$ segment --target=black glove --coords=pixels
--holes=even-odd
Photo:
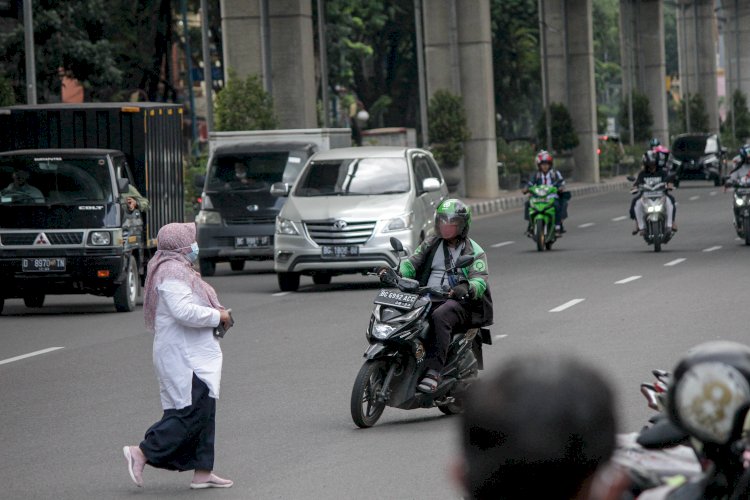
[[[470,297],[470,288],[468,283],[461,283],[452,288],[452,297],[456,299],[462,299]]]

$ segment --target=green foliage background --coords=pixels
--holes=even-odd
[[[551,103],[550,108],[551,134],[551,142],[553,151],[558,152],[567,151],[576,147],[579,143],[579,139],[575,131],[571,117],[566,107],[560,103]],[[547,141],[546,136],[546,118],[543,112],[537,123],[536,133],[537,143],[540,149],[546,148]]]
[[[469,139],[470,135],[467,124],[465,110],[460,97],[453,94],[446,90],[438,90],[433,95],[428,106],[428,119],[431,148],[437,162],[442,166],[452,166],[457,165],[463,154],[463,142]]]
[[[278,120],[275,114],[272,97],[264,90],[259,75],[250,75],[244,79],[238,77],[234,71],[230,69],[228,82],[224,89],[217,94],[215,106],[215,116],[216,120],[215,127],[217,131],[260,130],[274,129],[278,127]]]

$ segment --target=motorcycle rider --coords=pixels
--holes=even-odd
[[[530,186],[537,185],[555,185],[558,189],[558,193],[555,197],[555,228],[558,236],[562,233],[566,232],[562,224],[562,220],[567,218],[567,201],[570,196],[565,190],[565,181],[561,173],[557,170],[553,168],[553,158],[549,152],[541,150],[537,155],[535,160],[538,170],[532,178],[528,181],[527,185],[522,191],[523,194],[528,194]],[[529,222],[527,229],[527,234],[530,234],[532,229],[530,224],[529,215],[529,209],[530,203],[527,199],[524,205],[524,219]]]
[[[642,168],[638,178],[641,179],[641,174],[647,170],[647,165],[654,163],[657,169],[667,173],[666,165],[669,151],[659,144],[653,149],[647,150],[642,157]],[[638,234],[639,230],[635,212],[635,206],[640,197],[638,190],[639,180],[635,180],[631,192],[636,195],[632,199],[629,212],[630,218],[636,222],[635,228],[632,233],[634,235]],[[672,206],[672,218],[673,222],[676,220],[676,201],[672,194],[667,191],[667,196]],[[652,144],[655,140],[658,144],[658,139],[652,139]],[[673,231],[676,231],[676,226],[673,224]]]
[[[488,284],[489,271],[485,252],[475,241],[468,237],[471,221],[471,209],[459,199],[445,199],[437,206],[435,217],[435,227],[409,258],[402,261],[398,272],[404,277],[417,279],[421,286],[428,286],[440,289],[451,288],[449,298],[434,297],[431,315],[431,335],[427,341],[425,363],[427,370],[417,389],[426,393],[436,392],[441,380],[441,371],[445,363],[452,334],[465,328],[491,325],[493,313],[491,296]],[[461,255],[472,255],[476,258],[469,267],[447,272]]]
[[[737,184],[743,177],[750,177],[750,144],[745,144],[739,148],[738,155],[735,159],[733,169],[729,174],[727,180]],[[724,191],[726,191],[726,187],[725,185]]]
[[[668,182],[669,177],[666,171],[659,168],[656,155],[653,150],[648,150],[642,157],[643,168],[636,179],[633,185],[633,189],[637,189],[640,185],[651,181],[666,182],[667,189],[671,189],[672,185]],[[643,235],[645,230],[645,224],[640,193],[637,193],[631,205],[631,217],[635,218],[637,222],[637,229],[632,233]],[[674,221],[674,209],[673,198],[667,194],[666,203],[667,226],[674,232],[678,229]]]

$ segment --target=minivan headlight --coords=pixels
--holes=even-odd
[[[383,230],[384,233],[391,232],[406,230],[412,228],[413,220],[413,211],[408,213],[385,221],[385,226]]]
[[[106,246],[111,244],[112,238],[112,234],[108,231],[92,231],[89,236],[89,244],[95,246]]]
[[[298,235],[300,234],[295,222],[288,219],[277,217],[276,220],[276,234],[285,235]]]
[[[211,225],[218,225],[222,223],[221,215],[215,211],[204,210],[200,210],[198,214],[195,219],[196,224]]]

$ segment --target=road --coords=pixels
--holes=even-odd
[[[146,468],[144,489],[137,489],[129,479],[121,449],[124,444],[136,444],[161,412],[151,360],[151,335],[145,331],[141,307],[134,313],[114,313],[110,299],[85,296],[50,296],[42,310],[27,309],[20,300],[7,300],[0,322],[1,437],[0,472],[3,499],[170,498],[185,495],[227,499],[307,499],[458,498],[459,494],[448,478],[448,468],[457,449],[456,418],[443,416],[438,410],[386,410],[378,425],[368,430],[356,429],[349,415],[349,393],[366,346],[364,333],[377,285],[371,277],[335,277],[331,285],[315,286],[305,277],[299,292],[279,294],[270,263],[254,263],[238,274],[221,265],[210,280],[225,305],[233,308],[237,325],[222,342],[225,355],[222,391],[217,414],[217,472],[235,480],[232,490],[192,492],[187,488],[191,476]],[[495,307],[494,345],[484,351],[488,370],[522,352],[572,353],[600,367],[616,389],[621,431],[638,430],[650,414],[638,389],[653,368],[671,369],[679,355],[695,344],[716,338],[750,343],[742,308],[746,296],[749,248],[737,239],[731,224],[731,196],[705,183],[685,183],[677,190],[679,233],[659,254],[631,234],[632,223],[625,217],[631,196],[625,191],[572,199],[567,233],[550,252],[540,253],[524,235],[520,210],[475,218],[471,232],[488,253]],[[16,359],[51,348],[58,349]]]

